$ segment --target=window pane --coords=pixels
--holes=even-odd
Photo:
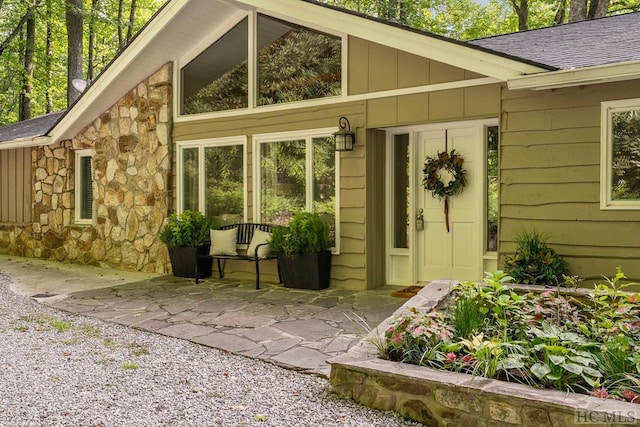
[[[630,111],[612,113],[612,133],[611,196],[612,200],[640,200],[640,110],[632,110]]]
[[[238,24],[188,64],[182,70],[182,103],[181,114],[191,114],[238,109],[248,107],[248,20],[246,18]]]
[[[392,196],[393,200],[393,240],[395,248],[409,248],[409,213],[408,209],[409,205],[409,136],[408,134],[394,135],[393,158],[393,192]]]
[[[336,196],[336,158],[335,145],[331,137],[312,138],[313,172],[313,212],[317,213],[326,221],[329,226],[332,241],[335,241],[336,218],[336,214],[335,210],[336,206],[335,200]]]
[[[257,105],[267,105],[341,95],[341,38],[324,34],[262,15],[258,15],[258,82],[259,92],[257,98]]]
[[[91,156],[80,157],[80,169],[79,173],[81,186],[80,190],[81,194],[80,193],[79,219],[92,219],[92,208],[93,202],[92,181]]]
[[[199,191],[198,168],[198,148],[187,148],[182,150],[182,201],[182,211],[187,210],[199,211],[198,191]]]
[[[497,251],[498,225],[498,210],[499,204],[498,197],[499,181],[498,172],[499,168],[498,163],[499,160],[498,127],[489,127],[487,130],[487,169],[487,211],[486,216],[487,220],[486,227],[486,251]]]
[[[277,224],[287,224],[293,213],[306,210],[306,156],[304,140],[294,140],[261,144],[260,150],[261,164],[261,222]]]
[[[242,222],[244,218],[244,169],[243,148],[242,144],[229,146],[206,147],[204,152],[206,175],[206,199],[205,216],[215,219],[218,224],[222,225]]]

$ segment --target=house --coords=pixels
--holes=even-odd
[[[285,222],[294,210],[317,210],[333,223],[336,239],[330,286],[363,289],[388,284],[411,284],[438,278],[479,279],[484,271],[496,269],[515,249],[514,234],[524,227],[535,227],[570,264],[571,273],[593,280],[621,265],[629,277],[640,279],[640,174],[638,149],[640,104],[640,12],[479,40],[464,43],[306,0],[170,0],[67,111],[0,129],[0,245],[4,253],[152,272],[167,272],[170,266],[165,248],[156,236],[168,213],[196,208],[222,221]],[[462,193],[448,199],[448,209],[423,186],[425,159],[445,150],[462,156],[467,179]],[[341,121],[357,137],[352,151],[335,151],[332,136]],[[228,264],[228,277],[251,278],[250,266]]]

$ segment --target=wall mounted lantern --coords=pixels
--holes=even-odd
[[[339,118],[339,130],[333,134],[335,141],[335,151],[352,151],[355,143],[355,132],[351,131],[350,127],[350,123],[346,117],[343,116]]]

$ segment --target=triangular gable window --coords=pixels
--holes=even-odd
[[[263,15],[257,15],[256,26],[256,47],[249,57],[249,40],[252,33],[249,18],[244,19],[181,69],[181,114],[185,115],[241,109],[251,107],[316,99],[340,95],[342,84],[342,45],[340,37],[330,35]],[[255,82],[250,81],[250,76],[256,76]],[[255,73],[249,72],[255,63]],[[249,93],[256,87],[255,93]]]

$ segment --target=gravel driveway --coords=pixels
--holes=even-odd
[[[9,291],[9,277],[0,273],[0,426],[315,426],[417,426],[392,414],[369,409],[333,395],[327,380],[291,371],[260,361],[232,355],[185,341],[57,311]]]

